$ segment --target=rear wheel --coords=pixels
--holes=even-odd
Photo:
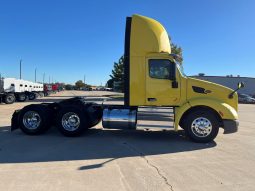
[[[198,110],[188,114],[183,124],[185,132],[190,139],[195,142],[206,143],[211,141],[214,140],[218,133],[220,124],[217,118],[213,112],[206,110]]]
[[[25,133],[31,135],[36,135],[44,133],[47,130],[51,127],[52,123],[52,112],[46,105],[42,105],[36,104],[38,105],[32,104],[34,105],[29,105],[25,107],[20,111],[18,119],[19,125],[21,130]]]
[[[85,130],[89,128],[89,119],[84,110],[78,107],[72,106],[67,106],[69,107],[64,107],[61,109],[57,115],[56,120],[56,124],[61,133],[66,136],[78,136],[82,134]]]
[[[36,100],[39,96],[40,97],[39,93],[35,92],[32,92],[35,94]]]
[[[4,101],[3,99],[4,103],[9,104],[11,104],[15,102],[15,98],[14,94],[8,93],[10,94],[8,94],[4,96]]]
[[[17,100],[21,102],[23,102],[27,100],[27,95],[25,93],[21,93],[17,95]]]
[[[28,95],[29,100],[33,100],[36,99],[36,94],[30,92]]]

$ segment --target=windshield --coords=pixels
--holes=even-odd
[[[178,61],[175,61],[176,64],[178,69],[179,69],[180,72],[182,76],[186,77],[186,73],[185,75],[183,67]]]

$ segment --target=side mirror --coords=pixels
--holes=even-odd
[[[238,89],[246,87],[245,86],[245,84],[243,82],[239,82],[238,85]]]
[[[237,92],[237,91],[245,86],[243,82],[239,82],[238,85],[237,89],[236,89],[231,93],[229,94],[229,98],[232,99],[235,92]]]
[[[171,63],[170,68],[169,80],[173,81],[171,82],[172,86],[172,88],[178,88],[178,82],[176,80],[176,64],[175,63]]]

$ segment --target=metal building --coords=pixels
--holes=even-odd
[[[245,83],[245,87],[240,90],[239,89],[239,93],[251,95],[255,95],[255,78],[251,77],[247,77],[233,76],[232,75],[226,76],[212,76],[199,75],[195,76],[191,76],[191,77],[212,82],[223,85],[232,89],[236,89],[237,87],[238,82],[243,82]]]

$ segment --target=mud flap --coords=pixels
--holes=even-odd
[[[18,120],[19,115],[20,111],[21,110],[15,110],[15,111],[12,116],[11,125],[11,131],[13,131],[17,129],[19,129]]]

